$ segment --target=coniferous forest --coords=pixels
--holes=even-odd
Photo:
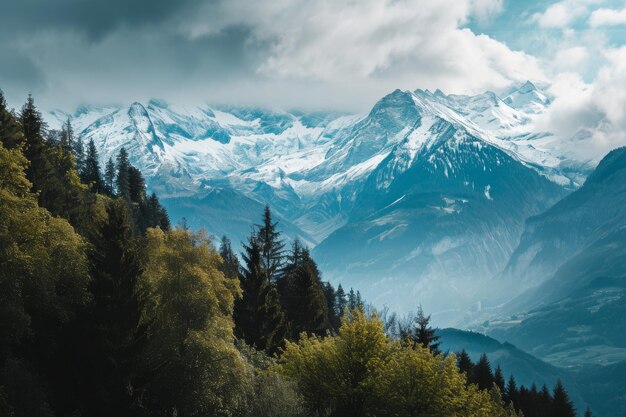
[[[577,415],[561,382],[554,387],[517,386],[514,376],[492,368],[486,355],[474,364],[466,353],[442,352],[429,317],[419,308],[416,317],[387,319],[364,301],[357,289],[347,289],[325,282],[308,248],[298,240],[288,243],[267,205],[238,255],[226,236],[217,242],[204,231],[192,231],[183,223],[173,227],[157,195],[148,193],[142,173],[132,165],[125,149],[101,167],[94,142],[83,143],[74,132],[69,119],[60,131],[48,130],[31,95],[19,111],[10,110],[0,92],[0,416],[28,417],[73,416],[332,416],[343,417],[376,416],[488,416],[567,417]]]

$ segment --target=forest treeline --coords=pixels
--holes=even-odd
[[[156,194],[147,195],[145,180],[124,149],[101,168],[93,140],[84,145],[68,121],[59,131],[48,130],[31,96],[19,112],[10,111],[0,91],[0,416],[30,417],[67,416],[328,416],[345,417],[376,416],[511,416],[568,417],[576,414],[560,382],[553,391],[517,388],[513,378],[505,386],[499,367],[493,375],[486,357],[474,365],[463,351],[459,356],[438,350],[437,337],[421,309],[415,318],[393,326],[365,304],[359,293],[324,281],[308,249],[296,239],[288,249],[267,206],[259,224],[253,228],[238,257],[225,236],[216,249],[207,233],[190,231],[182,224],[173,228]]]

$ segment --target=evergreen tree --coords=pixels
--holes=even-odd
[[[436,335],[436,330],[430,326],[430,316],[425,315],[421,306],[419,306],[416,315],[406,328],[400,330],[400,338],[408,342],[414,347],[421,345],[422,347],[429,348],[433,354],[439,354],[439,336]]]
[[[593,417],[593,414],[589,406],[587,406],[584,414],[584,417]]]
[[[500,364],[498,364],[494,373],[494,381],[501,393],[505,393],[505,382]]]
[[[63,148],[64,152],[72,154],[75,148],[74,137],[74,133],[69,116],[66,121],[63,125],[61,130],[60,139],[60,144]]]
[[[146,188],[145,181],[140,171],[135,167],[129,164],[128,169],[128,183],[129,197],[131,202],[141,204],[146,201]]]
[[[6,149],[11,149],[22,146],[24,142],[24,139],[21,127],[17,119],[14,115],[8,108],[2,90],[0,90],[0,140]]]
[[[356,309],[357,307],[357,300],[356,295],[353,289],[354,288],[351,288],[348,294],[347,299],[347,305],[349,310],[351,311]]]
[[[74,154],[76,170],[80,173],[85,170],[85,153],[83,141],[80,137],[76,137],[74,141],[73,154]]]
[[[468,379],[472,374],[473,367],[474,365],[470,357],[464,349],[458,354],[457,365],[460,371],[465,374]]]
[[[116,186],[118,195],[130,202],[130,196],[129,173],[130,163],[128,158],[128,154],[125,148],[121,148],[118,154],[117,159],[117,171]]]
[[[84,168],[81,174],[81,179],[86,183],[91,186],[94,192],[101,193],[105,191],[103,184],[102,176],[99,163],[97,150],[94,143],[93,139],[91,139],[88,144],[87,153],[85,159]]]
[[[290,326],[292,338],[297,338],[302,331],[311,334],[324,335],[330,328],[329,315],[325,296],[320,277],[320,273],[308,250],[296,239],[294,243],[282,276],[278,280],[277,284]]]
[[[491,368],[490,363],[486,354],[482,354],[479,360],[476,364],[473,369],[472,376],[472,382],[478,385],[479,389],[486,390],[491,389],[494,383],[494,377]]]
[[[513,375],[511,374],[508,381],[506,388],[504,397],[506,402],[510,402],[514,404],[517,402],[517,394],[518,394],[516,381]]]
[[[23,135],[25,139],[24,154],[30,162],[26,172],[28,180],[32,183],[32,190],[39,194],[39,204],[44,207],[49,207],[51,201],[54,197],[54,191],[47,187],[51,178],[53,178],[53,166],[51,160],[50,150],[45,142],[44,137],[45,124],[40,112],[36,108],[32,95],[29,95],[27,101],[23,107],[20,114],[20,121],[22,128]]]
[[[348,303],[345,292],[341,284],[339,284],[336,291],[336,313],[339,318],[343,317],[344,311],[348,305]]]
[[[116,173],[115,165],[113,159],[109,158],[105,167],[104,182],[105,192],[110,196],[114,196],[115,181]]]
[[[285,318],[276,289],[269,280],[262,259],[263,255],[262,246],[257,233],[252,233],[247,244],[243,244],[244,250],[242,257],[245,263],[241,270],[240,281],[243,294],[242,298],[235,303],[235,312],[236,334],[250,345],[274,354],[281,345],[287,332],[287,326]]]
[[[275,282],[279,273],[282,269],[284,256],[284,244],[280,238],[280,233],[276,227],[278,222],[273,222],[271,211],[269,205],[265,205],[263,220],[263,224],[258,226],[258,239],[261,246],[262,256],[261,260],[264,272],[270,281]]]
[[[328,318],[332,329],[335,331],[339,329],[341,322],[341,318],[337,304],[337,295],[335,290],[332,285],[328,282],[324,282],[322,285],[323,292],[324,294],[328,312]]]
[[[239,260],[237,256],[233,251],[230,239],[225,235],[221,238],[221,243],[219,253],[223,261],[220,269],[224,274],[228,278],[238,278],[240,269],[240,265]]]
[[[92,280],[93,309],[86,324],[86,332],[94,333],[88,338],[92,342],[89,351],[92,355],[84,365],[88,378],[92,376],[84,395],[90,398],[86,405],[89,410],[88,414],[94,416],[129,415],[134,400],[132,395],[134,362],[145,338],[145,327],[140,325],[143,301],[138,282],[142,270],[125,204],[121,201],[112,201],[106,205],[106,218],[100,222],[90,235],[92,246],[89,257]]]
[[[145,227],[140,231],[143,233],[147,227],[158,227],[164,230],[170,230],[170,224],[169,217],[166,210],[160,203],[156,194],[153,192],[144,204],[144,208],[143,212]]]
[[[550,409],[550,417],[576,417],[576,412],[572,402],[569,397],[563,386],[561,381],[557,379],[557,382],[554,388],[553,393],[552,405]]]

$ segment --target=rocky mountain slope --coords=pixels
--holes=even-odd
[[[70,116],[81,140],[94,140],[103,163],[125,146],[132,161],[147,177],[148,187],[160,193],[175,222],[185,216],[192,227],[207,227],[211,233],[228,234],[235,243],[243,240],[259,217],[259,206],[270,203],[288,236],[301,238],[314,249],[328,279],[358,286],[367,298],[380,305],[393,300],[398,309],[408,309],[420,302],[443,318],[451,304],[463,305],[483,282],[504,266],[521,235],[525,218],[539,213],[570,190],[577,188],[586,174],[583,161],[574,161],[559,152],[550,133],[534,131],[533,122],[550,104],[550,97],[530,82],[508,92],[503,98],[490,92],[474,96],[447,95],[440,91],[394,91],[376,103],[369,113],[362,115],[345,115],[328,112],[310,113],[217,106],[181,107],[154,100],[129,106],[84,107],[71,114],[58,111],[48,117],[53,128]]]

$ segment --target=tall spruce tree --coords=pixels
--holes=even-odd
[[[263,269],[268,278],[271,282],[275,282],[283,266],[284,256],[284,243],[280,237],[280,233],[277,229],[277,222],[274,223],[269,205],[265,205],[262,224],[258,226],[258,238],[262,255],[261,260]]]
[[[86,183],[91,186],[94,192],[99,193],[103,193],[105,190],[104,184],[102,179],[102,175],[99,163],[97,150],[93,139],[91,139],[88,144],[83,171],[81,173],[81,179]]]
[[[492,372],[490,363],[488,358],[486,354],[482,354],[479,360],[473,368],[471,379],[473,383],[477,384],[480,389],[486,390],[491,389],[494,383],[494,376]]]
[[[28,180],[32,183],[32,190],[40,195],[38,199],[41,206],[45,207],[49,207],[51,201],[54,197],[54,191],[47,187],[50,180],[53,176],[53,165],[51,159],[51,152],[44,139],[45,125],[41,114],[37,109],[34,102],[34,98],[29,94],[27,101],[22,108],[20,115],[20,121],[22,128],[23,135],[25,139],[24,154],[30,162],[26,172]]]
[[[105,192],[110,196],[114,196],[115,190],[115,183],[116,171],[115,164],[112,158],[109,158],[105,166],[104,181]]]
[[[511,374],[508,381],[505,392],[504,398],[506,402],[509,402],[515,404],[517,401],[517,397],[518,391],[516,381],[513,375]],[[544,384],[544,388],[546,388],[546,392],[547,392],[547,388]]]
[[[560,379],[558,379],[556,384],[554,388],[553,393],[552,405],[550,409],[550,417],[576,417],[576,411],[573,404],[564,388]]]
[[[61,129],[60,140],[60,144],[65,152],[73,154],[74,146],[75,146],[74,139],[74,133],[69,116],[66,121],[63,125]]]
[[[73,153],[74,155],[76,168],[79,173],[84,171],[85,167],[85,153],[84,144],[82,138],[76,137],[74,140]]]
[[[231,278],[238,278],[240,267],[239,259],[232,249],[232,245],[230,240],[225,234],[221,240],[220,248],[219,249],[219,253],[223,261],[220,269],[226,277]]]
[[[6,149],[13,149],[23,145],[24,139],[21,127],[15,115],[9,110],[2,90],[0,90],[0,140]]]
[[[506,387],[505,386],[505,382],[504,378],[500,364],[498,364],[494,373],[494,382],[502,394],[503,393],[504,393]]]
[[[86,406],[89,410],[88,415],[97,416],[130,415],[133,402],[134,364],[144,342],[146,327],[140,325],[144,298],[138,284],[142,270],[139,254],[125,204],[121,201],[115,200],[108,203],[106,207],[106,217],[92,231],[89,237],[93,247],[89,255],[92,280],[93,308],[86,324],[87,331],[92,333],[89,338],[91,344],[87,350],[91,356],[84,365],[87,378],[92,377],[84,394],[88,399]]]
[[[336,291],[336,304],[337,314],[341,319],[342,315],[343,317],[344,311],[348,305],[348,301],[346,297],[346,294],[341,284],[339,284]]]
[[[468,353],[464,349],[458,354],[457,361],[457,365],[460,371],[465,374],[468,379],[471,376],[474,365]]]
[[[126,149],[122,147],[119,152],[117,158],[117,175],[116,182],[117,194],[128,201],[130,201],[130,196],[129,173],[130,163]]]
[[[145,181],[142,174],[135,166],[129,165],[128,168],[128,184],[130,201],[134,203],[142,204],[146,199],[146,188]]]
[[[332,330],[336,332],[339,328],[341,324],[341,318],[337,304],[337,295],[335,290],[333,286],[328,282],[324,282],[322,285],[327,307],[328,313],[328,317]]]
[[[330,328],[328,309],[325,296],[320,277],[320,273],[308,250],[296,239],[293,244],[284,272],[278,281],[278,287],[290,327],[291,338],[297,338],[302,331],[311,334],[324,335]]]
[[[425,348],[428,348],[434,354],[439,354],[439,336],[436,335],[436,330],[430,326],[430,316],[425,315],[421,306],[419,306],[416,315],[408,325],[408,326],[400,331],[400,335],[402,339],[410,343],[414,347],[420,345]]]
[[[242,256],[244,264],[241,270],[240,281],[243,294],[241,299],[236,302],[235,311],[236,335],[246,341],[246,343],[259,349],[272,353],[276,352],[282,344],[287,333],[287,325],[284,313],[275,287],[270,281],[263,262],[262,245],[258,237],[258,233],[253,232],[249,238],[248,243],[243,245],[244,249]]]

